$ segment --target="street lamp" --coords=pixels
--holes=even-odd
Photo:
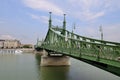
[[[99,29],[99,30],[101,33],[101,40],[103,40],[103,35],[102,24]]]

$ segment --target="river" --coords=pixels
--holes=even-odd
[[[9,54],[11,55],[6,54],[8,55],[0,55],[0,80],[120,80],[120,77],[103,70],[88,64],[78,60],[72,58],[70,59],[71,61],[71,66],[67,67],[41,67],[40,64],[40,56],[38,56],[34,54],[29,54],[25,53],[21,55]]]

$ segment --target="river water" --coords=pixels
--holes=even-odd
[[[70,59],[71,61],[71,66],[67,67],[41,67],[40,64],[40,56],[38,56],[34,54],[27,54],[25,53],[21,55],[10,54],[12,55],[0,55],[0,80],[120,80],[120,77],[110,73],[98,68],[83,62],[72,58]]]

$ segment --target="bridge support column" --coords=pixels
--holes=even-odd
[[[59,57],[55,56],[56,57],[50,56],[42,56],[41,59],[41,66],[69,66],[70,64],[70,58],[67,56],[63,56]]]
[[[69,66],[70,64],[70,57],[66,56],[54,56],[42,55],[41,58],[41,66]]]

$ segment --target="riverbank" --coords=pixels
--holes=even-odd
[[[32,48],[23,48],[18,50],[24,51],[22,52],[24,53],[33,53],[34,51],[34,49]]]
[[[34,51],[34,49],[32,48],[20,48],[16,49],[0,49],[1,52],[5,52],[10,53],[8,52],[12,53],[13,52],[14,54],[15,50],[19,50],[23,52],[21,53],[33,53]]]

